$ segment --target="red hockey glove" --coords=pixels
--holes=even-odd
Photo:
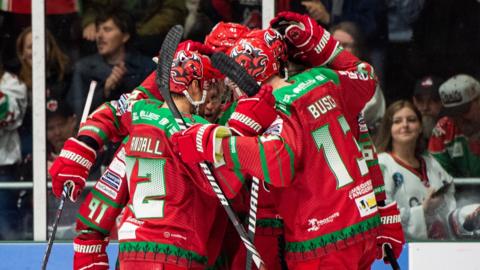
[[[98,240],[98,239],[87,240],[81,239],[77,236],[74,240],[74,265],[73,269],[76,270],[86,269],[91,270],[109,270],[108,257],[106,251],[106,246],[109,244],[107,239]]]
[[[377,247],[378,245],[377,254],[377,259],[381,259],[383,258],[386,263],[390,263],[385,259],[386,254],[384,249],[385,245],[389,245],[391,247],[396,258],[398,258],[403,249],[403,245],[405,242],[403,231],[401,223],[400,213],[397,207],[396,201],[390,204],[385,206],[378,206],[378,210],[380,214],[381,218],[380,232],[377,238]]]
[[[286,11],[287,12],[280,12],[270,23],[271,27],[277,29],[282,33],[283,33],[290,46],[291,51],[290,54],[293,58],[309,64],[312,66],[321,66],[327,64],[333,56],[338,45],[338,42],[322,27],[317,24],[315,20],[308,16]]]
[[[69,138],[65,143],[63,148],[50,169],[49,172],[52,177],[52,190],[55,196],[60,197],[62,193],[64,185],[69,186],[69,197],[72,202],[75,202],[83,189],[90,170],[96,157],[96,152],[85,144],[74,138]]]
[[[203,161],[215,162],[221,159],[220,146],[221,148],[221,139],[225,137],[231,136],[230,130],[226,127],[214,124],[197,124],[183,131],[175,133],[171,138],[175,151],[179,153],[183,161],[189,163],[197,163]]]
[[[244,136],[254,136],[262,134],[271,124],[276,119],[277,115],[275,108],[275,99],[272,93],[272,87],[269,85],[264,85],[256,95],[252,97],[244,97],[239,99],[238,104],[227,123],[229,127],[239,135]]]

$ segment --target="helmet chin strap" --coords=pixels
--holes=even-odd
[[[194,101],[190,95],[187,90],[185,90],[182,92],[186,97],[188,101],[189,101],[192,106],[194,106],[196,114],[200,113],[199,112],[200,105],[204,104],[206,100],[207,92],[204,88],[202,91],[202,96],[201,100],[197,101]]]

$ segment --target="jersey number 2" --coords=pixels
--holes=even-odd
[[[332,136],[329,128],[330,124],[325,124],[311,133],[317,146],[318,150],[323,150],[325,158],[331,170],[334,174],[337,180],[337,189],[338,189],[351,183],[354,181],[347,169],[338,151]],[[364,158],[357,159],[357,164],[360,171],[361,175],[368,173],[368,168]],[[350,128],[346,120],[342,115],[337,120],[341,127],[344,135],[346,135]],[[358,151],[362,151],[354,138],[352,137],[356,146],[357,146]]]
[[[131,188],[132,180],[136,181],[136,188],[133,195],[132,202],[133,200],[132,206],[135,217],[139,219],[146,218],[162,218],[164,215],[164,200],[159,198],[165,196],[166,192],[164,173],[164,169],[166,161],[162,159],[150,159],[130,157],[126,157],[126,166],[129,190]],[[132,175],[134,166],[138,161],[138,175]]]

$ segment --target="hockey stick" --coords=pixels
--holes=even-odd
[[[62,192],[59,205],[57,209],[55,219],[53,225],[52,233],[49,239],[47,244],[47,248],[44,255],[42,263],[42,270],[45,270],[47,265],[55,237],[59,221],[61,217],[63,210],[66,198],[72,190],[68,185],[65,185]],[[93,93],[96,87],[97,83],[96,81],[92,80],[89,87],[89,91],[87,95],[87,98],[82,115],[81,123],[85,122],[89,112],[91,105],[93,97]]]
[[[387,259],[390,263],[393,270],[400,270],[400,267],[394,254],[392,249],[389,245],[385,245],[384,247]]]
[[[249,96],[252,96],[259,92],[260,87],[253,77],[249,75],[245,69],[231,58],[221,52],[219,52],[212,55],[212,62],[213,66],[224,74],[231,80],[243,91]],[[256,226],[256,220],[258,199],[259,179],[252,176],[251,194],[250,197],[250,204],[248,226],[249,231],[248,235],[253,244],[254,241],[255,232]],[[252,255],[247,249],[246,270],[251,270]]]
[[[157,82],[159,90],[161,94],[175,118],[181,130],[186,130],[186,124],[178,109],[173,101],[170,92],[169,82],[170,78],[171,68],[175,52],[183,34],[183,26],[177,25],[170,29],[162,45],[159,55],[159,62],[157,68]],[[264,264],[258,252],[252,242],[249,240],[244,228],[236,215],[233,211],[229,203],[214,177],[210,168],[204,161],[199,164],[204,174],[205,175],[225,210],[229,218],[235,227],[242,241],[248,250],[252,253],[254,257],[253,259],[258,269]]]

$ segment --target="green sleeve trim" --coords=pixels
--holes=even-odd
[[[102,194],[96,190],[94,189],[92,189],[91,192],[92,194],[100,199],[107,204],[115,208],[123,208],[124,206],[117,203],[106,197]]]
[[[83,126],[79,131],[79,133],[80,133],[84,131],[90,131],[97,134],[105,144],[106,143],[108,142],[108,137],[105,132],[101,129],[95,126],[91,125],[85,125],[87,126]]]
[[[148,96],[149,99],[158,100],[153,96],[154,95],[149,92],[151,91],[149,91],[144,87],[140,85],[141,86],[137,86],[136,89],[144,93]]]
[[[119,121],[118,117],[115,112],[116,112],[116,111],[115,107],[110,104],[111,103],[106,103],[106,107],[107,105],[111,110],[113,113],[112,114],[114,118],[113,120],[114,120],[113,122],[116,128],[119,129]]]
[[[288,155],[289,153],[290,161],[290,169],[292,176],[291,174],[291,179],[293,179],[295,174],[294,159],[294,154],[292,150],[289,145],[285,142],[284,141],[285,150],[286,148]]]
[[[259,138],[258,142],[260,158],[262,169],[264,176],[264,181],[270,184],[271,184],[270,174],[269,174],[267,161],[263,144]]]
[[[234,165],[233,170],[235,174],[242,183],[243,184],[245,180],[242,173],[241,172],[241,165],[239,161],[238,153],[236,147],[236,138],[235,136],[231,136],[229,141],[230,145],[230,151],[232,159],[233,165]]]
[[[80,214],[77,214],[77,218],[79,219],[85,224],[89,227],[90,227],[104,234],[105,235],[109,235],[109,231],[106,230],[100,227],[96,224],[90,221],[84,217]]]

